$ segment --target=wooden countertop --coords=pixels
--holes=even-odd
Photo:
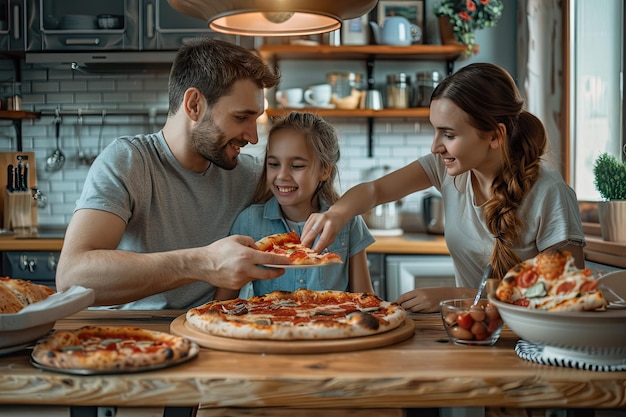
[[[174,367],[147,372],[115,375],[85,376],[69,375],[36,369],[30,363],[30,350],[24,350],[0,358],[0,404],[156,407],[162,406],[243,407],[344,408],[390,408],[491,406],[495,407],[626,408],[626,372],[596,372],[534,363],[519,358],[513,349],[518,337],[505,326],[498,343],[490,347],[460,346],[449,344],[439,314],[411,315],[416,331],[408,340],[384,347],[339,353],[286,354],[239,353],[202,348],[197,358]],[[85,310],[56,323],[56,329],[72,329],[87,325],[112,325],[133,326],[169,332],[170,322],[185,312],[178,310],[154,311],[109,311]]]
[[[439,254],[446,255],[448,252],[443,236],[438,235],[416,234],[407,234],[400,236],[375,236],[376,241],[366,249],[368,253],[405,254]],[[24,235],[20,236],[6,236],[0,237],[0,251],[9,251],[13,250],[28,251],[60,251],[63,244],[63,238],[42,238],[35,235]]]
[[[368,253],[401,254],[438,255],[445,255],[449,254],[443,235],[415,234],[405,234],[400,236],[374,236],[376,241],[366,249]]]
[[[449,253],[443,235],[417,234],[406,234],[399,236],[374,236],[376,241],[366,249],[368,253],[423,255],[445,255]],[[599,235],[599,229],[584,223],[587,245],[585,249],[585,255],[587,260],[623,268],[626,268],[626,243],[604,241]],[[60,251],[63,245],[63,238],[43,238],[36,235],[24,235],[20,236],[0,236],[0,251]]]

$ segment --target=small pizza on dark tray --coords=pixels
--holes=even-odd
[[[185,338],[161,332],[132,327],[114,327],[86,326],[75,330],[60,330],[39,341],[33,349],[32,358],[37,364],[49,368],[61,370],[89,370],[95,373],[102,372],[129,372],[177,364],[197,354],[197,345]]]

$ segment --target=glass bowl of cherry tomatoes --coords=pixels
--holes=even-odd
[[[467,298],[465,299],[455,299],[445,300],[440,302],[440,311],[444,326],[449,338],[454,344],[465,345],[478,345],[487,346],[495,344],[498,339],[503,326],[503,321],[496,307],[491,304],[488,299],[480,299],[478,303],[474,305],[474,299]]]

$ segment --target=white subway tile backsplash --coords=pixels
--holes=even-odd
[[[61,147],[67,158],[62,171],[52,173],[45,171],[45,159],[55,147],[53,116],[45,115],[37,120],[26,120],[22,122],[23,150],[36,152],[37,176],[37,185],[48,198],[48,206],[39,210],[39,223],[44,224],[66,224],[71,218],[75,202],[79,197],[89,167],[80,163],[78,159],[79,146],[87,154],[95,154],[99,151],[98,145],[105,146],[118,136],[150,132],[160,129],[165,121],[168,102],[167,86],[168,76],[167,72],[98,75],[78,73],[67,69],[48,69],[33,65],[25,65],[22,71],[22,79],[26,87],[24,91],[24,107],[36,111],[51,111],[58,107],[64,110],[91,109],[118,109],[141,110],[157,109],[159,113],[152,120],[146,115],[105,115],[101,134],[100,127],[103,119],[102,115],[83,115],[83,123],[79,129],[77,116],[64,116],[61,128]],[[330,122],[337,128],[340,138],[341,156],[337,186],[341,193],[364,180],[367,169],[376,166],[388,165],[395,169],[400,168],[430,150],[433,131],[428,122],[405,119],[375,119],[373,127],[373,157],[368,156],[368,119],[332,118]],[[8,151],[15,150],[14,132],[11,126],[0,125],[0,148]],[[418,196],[408,196],[402,211],[416,209]],[[261,137],[261,144],[244,150],[250,153],[262,153],[265,138]],[[4,67],[0,66],[0,75],[4,73]],[[261,128],[260,132],[263,137],[265,130]]]

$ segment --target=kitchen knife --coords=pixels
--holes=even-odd
[[[13,192],[14,190],[14,168],[12,164],[9,164],[7,168],[7,185],[6,187],[8,192]]]
[[[23,185],[23,164],[21,160],[18,163],[18,174],[16,180],[17,182],[16,187],[17,191],[23,191],[22,187]]]
[[[14,178],[13,176],[14,185],[13,187],[14,191],[19,191],[19,185],[20,187],[19,178],[20,173],[18,167],[15,167],[14,170]]]
[[[23,191],[29,191],[28,184],[28,176],[29,164],[27,163],[25,163],[23,171],[23,180],[22,178]]]

